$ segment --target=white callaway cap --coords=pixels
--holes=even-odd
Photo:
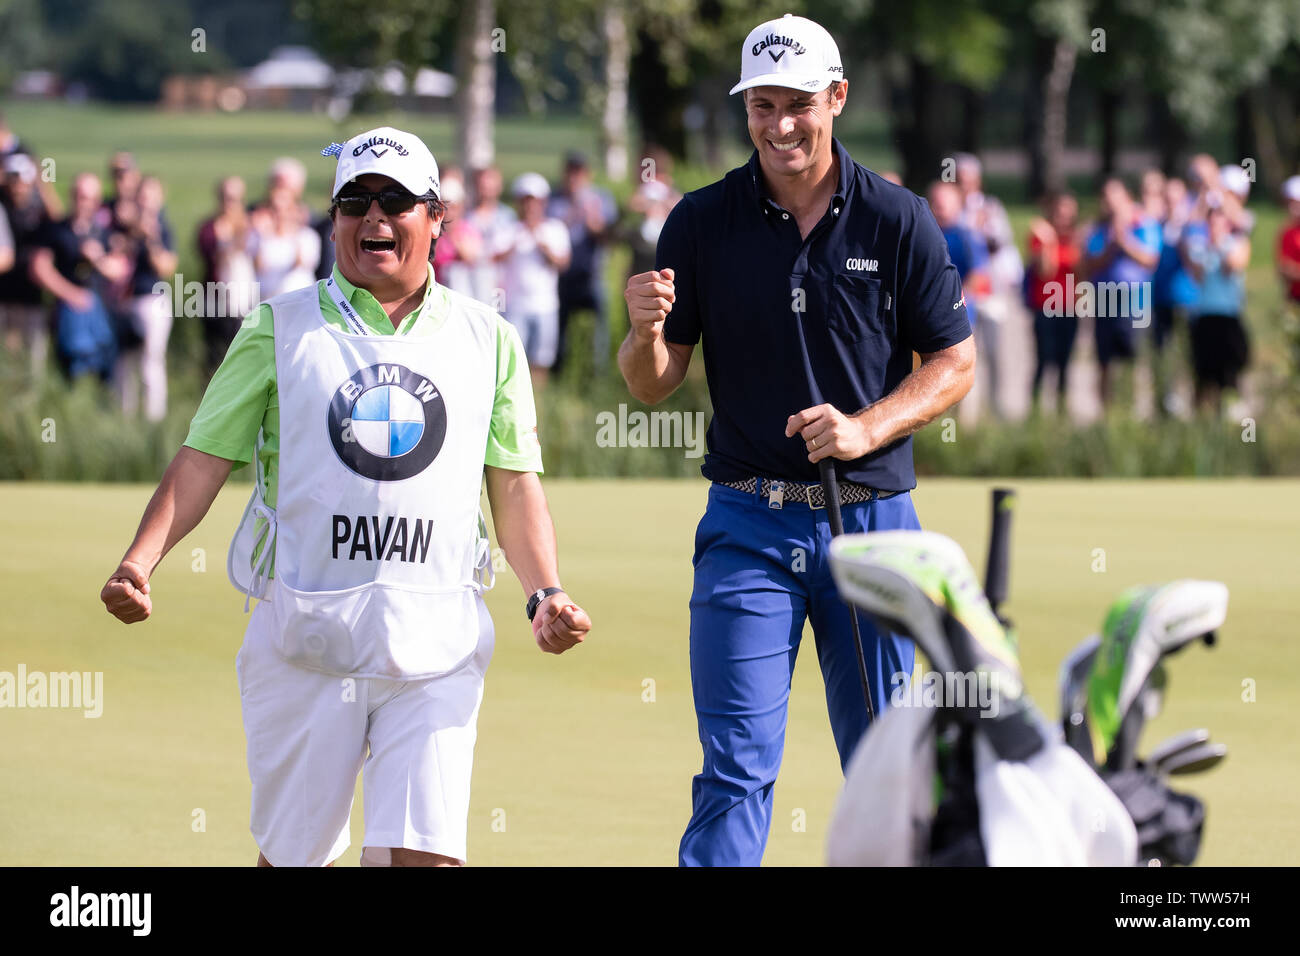
[[[823,27],[809,19],[788,14],[781,18],[765,22],[749,33],[742,51],[741,81],[730,90],[731,94],[757,86],[781,86],[815,93],[844,78],[840,55],[835,41]]]
[[[1290,177],[1284,181],[1282,188],[1282,192],[1285,199],[1289,201],[1300,201],[1300,175]]]
[[[390,177],[417,197],[431,192],[440,198],[439,170],[433,155],[421,140],[413,134],[388,127],[381,127],[360,134],[344,144],[332,144],[321,152],[323,156],[337,155],[338,161],[332,197],[336,197],[344,186],[363,175],[378,174]]]

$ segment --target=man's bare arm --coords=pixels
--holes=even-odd
[[[785,434],[792,438],[797,432],[804,439],[809,461],[814,463],[828,457],[852,461],[919,430],[965,396],[973,384],[976,353],[973,335],[942,351],[921,354],[922,363],[881,400],[851,415],[845,415],[831,405],[825,404],[802,410],[789,417]]]
[[[669,396],[684,380],[694,350],[693,346],[668,342],[663,335],[663,324],[675,300],[674,273],[672,269],[665,269],[660,272],[643,273],[630,278],[625,293],[629,314],[630,331],[619,349],[618,364],[633,397],[648,405],[656,404]]]
[[[876,449],[921,429],[966,396],[973,384],[976,359],[975,339],[973,335],[959,343],[937,352],[921,354],[921,365],[910,374],[885,398],[862,410],[855,415],[869,423]]]
[[[488,496],[498,543],[527,596],[544,587],[560,587],[555,530],[538,474],[485,466]],[[548,597],[539,604],[533,622],[534,637],[542,651],[558,654],[581,642],[591,627],[590,617],[562,591]]]
[[[148,581],[153,571],[171,548],[200,523],[232,469],[232,461],[183,446],[171,462],[145,511],[134,539],[118,567],[102,589],[101,598],[109,611],[127,624],[147,618],[151,612]]]

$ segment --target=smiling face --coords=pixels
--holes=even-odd
[[[440,233],[442,213],[431,215],[425,202],[418,202],[405,212],[393,216],[384,212],[377,201],[372,201],[366,214],[355,217],[347,216],[337,209],[333,211],[333,232],[338,268],[348,281],[377,295],[383,301],[379,294],[409,291],[425,281],[431,242]],[[404,189],[391,178],[376,174],[366,174],[342,189],[342,194],[358,191],[379,192]]]
[[[832,121],[842,112],[846,98],[847,81],[842,81],[828,89],[813,93],[777,86],[761,86],[744,91],[749,133],[764,171],[768,176],[797,176],[814,173],[829,165],[831,158]]]

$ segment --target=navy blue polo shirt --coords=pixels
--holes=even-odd
[[[930,353],[955,345],[971,335],[959,276],[929,207],[920,197],[855,163],[836,139],[840,184],[824,217],[804,240],[793,217],[768,196],[755,151],[747,165],[731,171],[720,181],[686,195],[670,213],[658,241],[655,269],[674,268],[676,299],[663,328],[666,341],[691,346],[701,341],[713,410],[702,474],[715,482],[756,476],[815,483],[819,476],[800,436],[784,437],[788,417],[817,403],[808,379],[810,368],[821,399],[850,415],[888,395],[912,370],[912,352]],[[910,436],[859,459],[835,462],[838,477],[886,490],[915,488]]]

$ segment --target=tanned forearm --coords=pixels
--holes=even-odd
[[[519,580],[525,594],[530,595],[542,588],[560,586],[555,531],[539,476],[532,472],[518,472],[489,466],[485,468],[488,495],[498,544]]]
[[[661,335],[647,336],[632,328],[620,347],[618,354],[618,365],[632,396],[647,405],[654,405],[665,399],[680,385],[686,374],[685,365]]]
[[[186,447],[181,448],[169,466],[145,511],[135,537],[122,560],[139,564],[150,575],[170,549],[200,523],[232,469],[233,462]]]
[[[870,435],[872,449],[882,447],[918,431],[959,401],[968,393],[973,383],[975,363],[975,347],[972,337],[948,349],[923,356],[921,365],[900,382],[896,388],[881,400],[856,413],[853,417],[862,419]]]

